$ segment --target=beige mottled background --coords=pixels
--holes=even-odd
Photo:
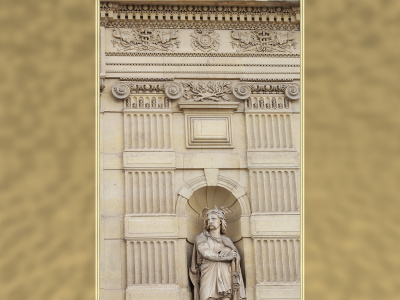
[[[400,208],[400,98],[399,69],[400,1],[306,0],[306,46],[305,50],[306,76],[305,120],[306,204],[305,295],[307,300],[375,300],[398,299],[400,292],[400,228],[398,223]],[[94,257],[95,121],[94,85],[95,71],[95,2],[91,0],[3,1],[0,10],[1,40],[0,121],[1,172],[0,217],[0,299],[67,300],[94,299],[95,268]]]

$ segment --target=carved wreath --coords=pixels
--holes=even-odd
[[[195,82],[191,81],[189,82],[183,82],[182,84],[184,88],[184,97],[189,100],[193,99],[193,100],[197,102],[202,101],[213,101],[217,102],[222,101],[229,101],[229,96],[227,95],[232,93],[232,87],[230,82],[207,82],[209,83],[201,82]]]

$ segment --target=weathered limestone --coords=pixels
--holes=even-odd
[[[202,209],[227,206],[232,213],[226,215],[228,230],[226,236],[231,240],[241,259],[240,265],[247,299],[300,299],[300,80],[300,58],[299,1],[256,1],[200,2],[145,1],[133,1],[101,2],[100,21],[100,70],[102,82],[100,102],[101,200],[100,283],[101,299],[179,299],[186,300],[193,299],[194,288],[188,277],[196,238],[203,230]]]

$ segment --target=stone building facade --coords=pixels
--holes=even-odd
[[[100,73],[101,81],[100,116],[100,298],[106,300],[138,299],[189,300],[193,295],[188,273],[194,239],[202,230],[203,222],[201,212],[205,207],[228,206],[232,212],[227,218],[229,236],[239,251],[248,299],[300,299],[300,12],[299,1],[130,1],[100,2]]]

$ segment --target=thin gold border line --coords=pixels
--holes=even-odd
[[[99,279],[100,270],[99,265],[100,261],[99,252],[99,203],[99,191],[100,187],[99,180],[99,173],[100,169],[99,160],[99,143],[100,139],[99,130],[99,118],[100,114],[99,109],[100,78],[99,67],[99,57],[100,53],[99,48],[99,32],[100,22],[99,17],[100,13],[99,8],[99,0],[95,0],[95,64],[96,62],[95,71],[95,127],[95,183],[96,187],[95,192],[95,255],[95,299],[100,300]]]
[[[304,130],[305,120],[304,116],[305,112],[304,108],[305,98],[305,88],[304,63],[305,59],[304,50],[304,23],[305,0],[300,0],[300,11],[301,15],[300,28],[300,41],[301,45],[300,56],[300,92],[301,96],[300,109],[300,121],[301,125],[300,148],[301,153],[300,155],[301,159],[300,164],[300,178],[301,184],[300,201],[301,205],[300,212],[300,222],[301,220],[300,229],[301,254],[300,279],[300,296],[301,300],[305,300],[305,261],[304,257],[305,251],[304,252],[305,245],[304,222],[305,218],[304,211],[305,213],[304,205],[305,203],[304,198],[305,192],[304,183],[305,177],[304,166],[305,168],[304,159]]]

